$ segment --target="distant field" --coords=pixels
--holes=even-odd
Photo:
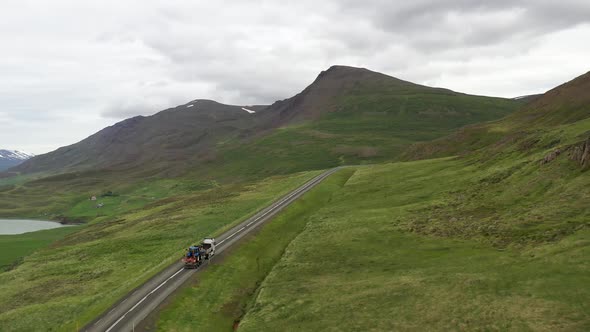
[[[537,161],[514,160],[488,168],[473,164],[468,160],[440,159],[427,161],[359,167],[343,187],[331,187],[329,194],[315,200],[324,206],[319,209],[314,205],[303,211],[298,210],[314,199],[310,196],[293,206],[295,217],[288,211],[214,267],[199,274],[195,285],[185,290],[162,312],[158,325],[160,330],[190,331],[195,326],[208,328],[211,322],[220,331],[230,331],[239,320],[239,331],[438,330],[563,330],[582,331],[590,329],[590,267],[587,260],[590,255],[590,231],[587,226],[590,214],[584,197],[589,197],[590,179],[565,160],[540,170]],[[268,274],[269,264],[275,261],[283,242],[291,241]],[[197,304],[208,309],[199,315],[189,310]],[[298,229],[304,229],[294,240],[290,240]],[[290,224],[282,224],[291,218]]]
[[[129,291],[181,256],[186,246],[203,237],[215,234],[246,217],[318,174],[318,172],[305,172],[288,176],[274,177],[261,181],[234,185],[216,186],[210,189],[191,188],[187,190],[172,187],[184,185],[191,182],[172,184],[166,190],[178,189],[178,193],[166,198],[158,197],[156,188],[146,185],[145,189],[151,202],[136,209],[118,213],[116,218],[103,217],[100,222],[94,222],[54,243],[50,248],[40,249],[37,254],[27,256],[18,266],[7,272],[0,273],[0,325],[3,331],[22,331],[35,330],[42,326],[44,330],[71,331],[91,320]],[[95,208],[80,205],[78,210],[81,215]],[[143,187],[132,190],[136,194],[142,191]]]
[[[45,230],[15,235],[0,235],[0,272],[12,266],[13,264],[16,265],[26,256],[41,248],[43,248],[73,232],[77,231],[81,228],[77,226],[71,226]]]

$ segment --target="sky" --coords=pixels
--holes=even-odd
[[[406,1],[370,0],[227,1],[75,0],[1,0],[0,25],[0,148],[13,149],[39,154],[76,142],[107,126],[136,115],[146,115],[196,99],[212,99],[225,103],[242,105],[263,104],[290,97],[312,82],[319,72],[335,64],[363,67],[417,83],[481,95],[511,97],[544,92],[590,70],[590,1],[502,0],[491,1],[461,0],[422,0]]]

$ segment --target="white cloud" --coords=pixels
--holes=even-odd
[[[267,103],[293,95],[310,83],[320,71],[333,64],[361,66],[419,83],[445,87],[464,92],[508,97],[544,91],[587,71],[590,48],[585,41],[590,33],[590,4],[586,1],[521,1],[419,0],[400,4],[384,0],[353,1],[341,0],[283,2],[269,1],[156,1],[152,0],[94,1],[55,0],[51,2],[6,0],[0,13],[0,147],[41,153],[82,139],[116,120],[136,115],[145,115],[198,98],[214,99],[222,102],[245,105]]]

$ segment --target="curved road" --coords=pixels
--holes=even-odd
[[[131,331],[174,291],[190,278],[197,270],[205,268],[208,262],[197,269],[185,269],[180,261],[171,265],[127,295],[101,315],[82,329],[82,331],[97,331],[102,332]],[[238,225],[216,238],[217,242],[216,254],[222,252],[258,226],[269,220],[279,212],[330,175],[341,168],[337,167],[319,175]]]

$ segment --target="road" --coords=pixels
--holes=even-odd
[[[184,269],[179,257],[178,262],[171,265],[127,295],[101,315],[82,329],[82,331],[95,332],[131,331],[171,294],[191,277],[196,271],[206,268],[208,264],[203,265],[197,269]],[[330,175],[341,168],[337,167],[322,173],[295,190],[276,201],[215,239],[217,243],[216,253],[219,254],[258,226],[270,220],[279,212]],[[214,256],[211,260],[215,260]]]

